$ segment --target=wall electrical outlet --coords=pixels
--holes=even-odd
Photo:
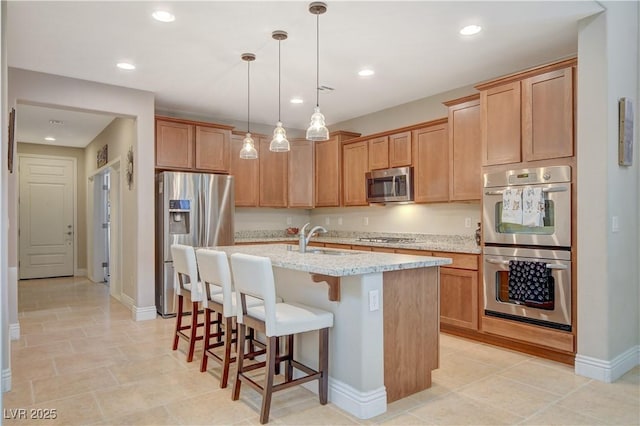
[[[369,311],[375,311],[379,310],[380,307],[379,292],[378,290],[370,290],[369,293]]]
[[[342,217],[338,217],[338,225],[343,225],[343,219]]]
[[[330,217],[326,217],[325,220],[325,225],[330,225]]]
[[[616,233],[620,231],[619,218],[618,216],[612,216],[611,226],[612,230],[612,232]]]
[[[364,218],[363,216],[363,225],[367,226],[369,223],[369,218],[365,216]]]
[[[471,226],[471,218],[467,217],[466,219],[465,217],[465,228],[470,228]]]
[[[286,220],[286,224],[288,225],[292,225],[292,217],[287,217]]]

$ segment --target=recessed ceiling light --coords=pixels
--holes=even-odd
[[[172,22],[175,20],[175,16],[171,13],[167,11],[163,10],[158,10],[152,13],[152,17],[158,21],[163,22]]]
[[[64,125],[64,121],[60,120],[51,119],[50,121],[49,119],[49,123],[53,125]]]
[[[370,69],[363,69],[358,72],[358,75],[363,77],[370,76],[374,75],[375,74],[374,70]]]
[[[117,67],[124,70],[133,70],[136,68],[135,65],[132,64],[127,62],[121,62],[117,64]]]
[[[295,97],[290,99],[290,103],[295,104],[302,104],[304,102],[303,99]]]
[[[56,138],[49,136],[48,136],[44,138],[45,140],[50,141],[55,141],[56,139]]]
[[[460,34],[463,35],[474,35],[478,33],[482,30],[482,27],[478,25],[469,25],[464,27],[460,30]]]

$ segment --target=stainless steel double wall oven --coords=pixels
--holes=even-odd
[[[571,255],[572,203],[571,169],[569,165],[484,173],[483,204],[483,214],[482,219],[484,240],[483,251],[484,315],[499,317],[557,329],[570,331],[572,327]],[[539,203],[544,205],[543,216],[533,227],[530,223],[521,224],[509,219],[504,213],[505,194],[521,193],[517,189],[537,192]],[[513,287],[517,285],[516,273],[521,282],[522,271],[515,268],[524,266],[530,275],[535,266],[539,268],[536,274],[541,275],[547,288],[544,300],[529,301],[525,298],[517,297]]]

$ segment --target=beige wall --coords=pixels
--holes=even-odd
[[[77,245],[77,263],[76,268],[86,271],[87,265],[87,259],[86,255],[87,251],[87,240],[86,211],[85,207],[86,203],[86,189],[85,156],[84,149],[78,148],[55,146],[27,143],[17,143],[17,150],[18,154],[26,154],[65,157],[71,157],[76,159],[77,171],[77,227],[76,231]]]
[[[618,98],[630,97],[635,103],[636,122],[640,123],[638,104],[640,100],[639,64],[640,52],[638,28],[640,13],[638,2],[604,2],[605,12],[579,22],[577,151],[578,165],[578,272],[577,283],[578,323],[576,372],[602,380],[613,379],[638,363],[640,344],[639,294],[640,290],[638,233],[640,216],[638,201],[639,190],[638,149],[634,150],[633,166],[619,167],[617,145],[618,133]],[[618,219],[621,229],[617,232],[613,231],[611,226],[614,215]],[[636,123],[634,139],[637,147],[638,127]]]

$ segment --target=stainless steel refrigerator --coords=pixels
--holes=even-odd
[[[207,247],[234,244],[234,197],[233,176],[224,175],[178,172],[162,172],[156,175],[156,269],[155,273],[156,283],[156,305],[158,313],[163,317],[176,316],[174,282],[175,276],[170,248],[172,244],[183,244],[198,247]]]

